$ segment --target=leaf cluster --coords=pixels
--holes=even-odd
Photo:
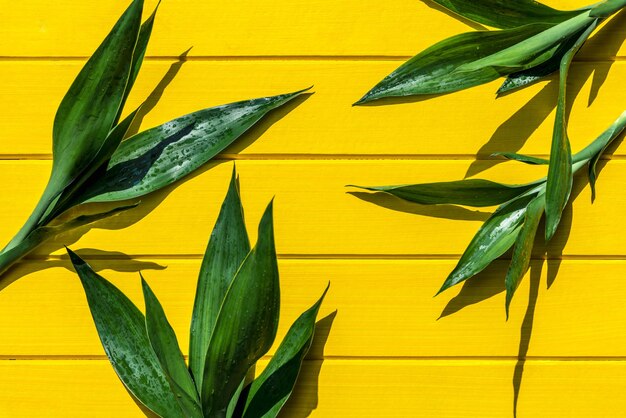
[[[253,126],[270,111],[286,104],[304,91],[243,101],[196,111],[134,135],[128,134],[139,108],[122,118],[124,106],[141,68],[153,27],[156,10],[142,24],[143,0],[133,0],[102,43],[86,63],[62,100],[55,117],[53,129],[53,162],[50,178],[39,202],[22,228],[0,253],[0,274],[47,239],[76,227],[88,224],[131,208],[146,194],[152,193],[184,177],[214,157]],[[135,204],[121,203],[116,208],[92,215],[81,215],[68,221],[61,215],[76,212],[69,209],[88,203],[110,203],[131,200]]]
[[[257,244],[251,249],[246,230],[235,170],[205,253],[197,284],[195,301],[191,321],[188,368],[185,362],[174,332],[159,301],[145,280],[141,277],[145,306],[145,315],[117,288],[98,274],[77,255],[68,249],[71,260],[82,283],[101,342],[115,371],[130,393],[148,409],[163,418],[260,417],[275,417],[291,394],[303,360],[312,343],[317,313],[326,293],[294,322],[267,366],[256,378],[252,379],[256,362],[270,349],[275,340],[279,316],[280,300],[279,279],[274,240],[272,202],[268,206],[259,224]]]

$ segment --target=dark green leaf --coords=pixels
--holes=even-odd
[[[506,152],[499,152],[491,154],[494,156],[500,156],[507,159],[522,162],[527,164],[536,165],[546,165],[550,162],[546,159],[529,156],[524,155],[516,153]]]
[[[411,202],[428,205],[433,204],[454,204],[481,207],[497,205],[508,201],[536,187],[536,183],[520,185],[507,185],[480,179],[468,179],[468,180],[395,186],[364,187],[356,186],[367,190],[386,192]]]
[[[572,35],[563,41],[559,46],[552,57],[540,64],[536,66],[522,71],[509,74],[506,79],[498,90],[497,94],[505,93],[515,89],[524,87],[542,79],[551,74],[559,70],[560,63],[562,58],[571,48],[586,29],[586,28]]]
[[[275,337],[278,322],[280,299],[279,282],[273,230],[272,204],[271,202],[260,221],[257,244],[245,259],[230,286],[222,304],[208,348],[201,395],[203,409],[206,416],[221,416],[225,414],[231,399],[251,366],[270,349]]]
[[[564,11],[556,10],[547,6],[532,0],[431,0],[461,16],[476,22],[496,28],[507,29],[534,23],[559,23],[580,13],[580,11]]]
[[[111,158],[108,168],[105,174],[92,182],[85,194],[81,197],[81,201],[98,202],[115,201],[135,198],[160,189],[170,184],[195,170],[219,153],[259,121],[268,112],[285,104],[307,90],[302,90],[293,93],[239,102],[202,110],[176,119],[159,126],[140,133],[122,142]]]
[[[490,66],[486,66],[470,71],[457,71],[462,65],[473,62],[486,57],[515,45],[522,41],[547,29],[550,25],[540,24],[535,24],[519,28],[499,31],[478,31],[461,34],[442,41],[434,45],[412,58],[382,80],[355,104],[361,104],[386,97],[394,97],[427,94],[438,94],[452,92],[475,86],[489,82],[509,73],[516,71],[515,69],[503,69]]]
[[[466,280],[477,274],[485,268],[493,261],[505,253],[514,243],[522,224],[528,203],[535,197],[537,193],[530,193],[526,195],[501,205],[481,227],[470,243],[454,269],[447,278],[438,293],[442,292],[450,287]]]
[[[73,83],[60,105],[55,118],[53,132],[53,172],[50,180],[58,185],[59,190],[65,187],[90,164],[116,121],[121,104],[123,100],[132,65],[134,49],[138,36],[143,5],[143,0],[135,0],[122,16],[107,37],[85,65]]]
[[[133,54],[131,67],[128,82],[125,89],[123,98],[119,108],[118,113],[115,119],[115,123],[117,123],[120,117],[129,94],[130,94],[142,65],[152,31],[154,22],[159,4],[159,3],[153,12],[141,26],[138,35],[137,40]]]
[[[90,266],[77,255],[68,249],[69,256],[81,280],[96,327],[105,351],[116,373],[130,392],[144,405],[159,416],[166,418],[183,416],[149,341],[146,329],[144,316],[128,298],[114,286],[92,270]]]
[[[531,254],[538,225],[545,208],[545,195],[539,195],[528,204],[524,219],[524,222],[516,239],[511,262],[505,279],[506,295],[506,300],[505,305],[507,320],[509,315],[509,309],[510,303],[519,283],[529,267]]]
[[[560,222],[562,212],[568,202],[573,182],[572,159],[570,144],[567,132],[566,109],[566,88],[568,72],[573,57],[597,25],[595,22],[581,35],[574,45],[563,57],[560,64],[559,85],[559,94],[552,141],[546,188],[546,229],[545,233],[546,241],[550,240],[554,234]]]
[[[295,385],[304,358],[310,347],[313,340],[316,318],[319,308],[328,289],[328,285],[326,290],[315,304],[301,315],[293,324],[265,369],[253,382],[248,393],[246,406],[244,411],[243,418],[275,418],[291,394]]]
[[[201,391],[207,352],[213,329],[222,303],[236,273],[244,259],[250,251],[250,245],[245,226],[244,215],[238,188],[235,168],[234,166],[229,188],[208,244],[202,264],[198,280],[191,324],[189,352],[189,364],[197,389]]]
[[[146,310],[146,327],[150,343],[159,362],[172,391],[186,418],[203,418],[199,398],[195,388],[194,383],[188,370],[178,344],[175,333],[167,319],[160,303],[142,276],[141,277]]]

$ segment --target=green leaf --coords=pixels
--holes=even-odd
[[[280,299],[278,272],[274,240],[271,202],[260,221],[257,244],[245,259],[228,289],[216,321],[207,354],[201,396],[205,416],[224,416],[230,401],[251,366],[269,350],[275,338],[278,322]]]
[[[160,2],[159,3],[153,12],[140,27],[135,47],[133,54],[131,67],[128,82],[125,89],[122,101],[118,110],[114,123],[117,124],[121,116],[124,106],[138,75],[142,65],[152,31],[156,15]]]
[[[453,204],[480,207],[497,205],[506,202],[519,196],[536,187],[536,183],[520,185],[507,185],[481,179],[469,179],[456,181],[394,186],[365,187],[355,186],[367,190],[385,192],[411,202],[428,205],[433,204]]]
[[[606,0],[592,7],[590,16],[598,18],[604,18],[608,17],[626,6],[626,0]]]
[[[525,163],[533,165],[546,165],[550,162],[546,159],[529,156],[524,155],[516,153],[506,152],[497,152],[490,155],[493,156],[499,156],[507,159]]]
[[[159,126],[140,133],[122,142],[111,158],[106,173],[93,181],[78,202],[103,202],[133,199],[163,188],[195,170],[215,156],[253,126],[270,111],[287,103],[308,89],[281,95],[238,102],[198,111],[178,118]]]
[[[159,362],[172,391],[185,416],[189,418],[203,418],[200,401],[193,382],[178,344],[175,333],[167,319],[160,303],[140,273],[146,309],[146,327],[150,343]]]
[[[135,0],[121,17],[107,37],[85,65],[73,83],[60,105],[55,118],[53,132],[53,171],[50,179],[60,190],[65,187],[90,164],[116,121],[125,93],[132,65],[134,50],[140,28],[143,0]]]
[[[461,16],[476,22],[496,28],[507,29],[534,23],[559,23],[580,13],[580,11],[562,11],[554,9],[533,0],[482,0],[478,1],[474,0],[431,0],[444,7]]]
[[[524,222],[516,239],[511,262],[505,278],[506,296],[505,308],[507,319],[509,315],[509,307],[513,296],[521,280],[528,269],[535,237],[540,220],[545,208],[545,196],[542,194],[535,198],[528,204],[524,219]]]
[[[477,274],[485,268],[493,261],[505,253],[514,243],[521,227],[529,203],[537,194],[533,192],[501,205],[481,227],[470,243],[454,269],[447,278],[437,294],[442,292],[450,287],[466,280]]]
[[[275,418],[291,394],[295,385],[302,363],[312,343],[314,334],[316,317],[320,306],[328,290],[328,285],[319,300],[299,317],[293,324],[265,369],[252,383],[249,390],[243,418]]]
[[[560,62],[563,57],[572,47],[587,28],[584,29],[568,37],[560,44],[552,57],[540,64],[531,68],[517,72],[508,75],[506,79],[496,93],[501,94],[520,88],[524,87],[542,79],[551,74],[559,70]]]
[[[68,253],[85,291],[90,310],[104,349],[117,375],[135,398],[152,411],[162,417],[166,418],[183,416],[156,356],[150,344],[146,330],[144,316],[128,298],[113,285],[93,271],[91,267],[77,255],[68,249]]]
[[[568,72],[573,57],[596,26],[595,22],[582,34],[574,45],[563,57],[560,64],[559,87],[559,94],[551,148],[550,159],[547,178],[546,193],[546,228],[545,233],[546,241],[550,240],[554,234],[560,222],[562,212],[568,202],[573,182],[572,159],[570,144],[567,132],[566,109],[566,88]]]
[[[394,97],[415,95],[448,93],[487,83],[516,70],[496,68],[492,66],[484,66],[471,71],[458,71],[465,64],[471,63],[513,46],[530,37],[548,29],[550,25],[540,24],[534,24],[518,28],[499,31],[476,31],[453,36],[434,45],[412,58],[386,77],[358,101],[356,105],[387,97]]]
[[[234,167],[229,187],[207,247],[198,279],[191,323],[189,353],[189,364],[197,389],[201,391],[207,352],[213,329],[225,296],[238,269],[250,250],[250,245],[244,222],[244,215],[239,193],[235,167]]]

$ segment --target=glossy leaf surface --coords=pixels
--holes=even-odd
[[[522,278],[528,269],[530,262],[532,250],[537,229],[545,208],[545,196],[542,194],[533,199],[528,205],[524,218],[523,224],[518,234],[516,239],[511,262],[505,278],[506,296],[505,307],[507,319],[509,314],[509,307],[513,296]]]
[[[559,23],[580,13],[580,11],[562,11],[554,9],[533,0],[431,0],[461,16],[476,22],[489,26],[503,29],[516,27],[534,23]]]
[[[91,183],[79,201],[86,202],[105,202],[132,199],[160,189],[191,173],[216,155],[253,126],[270,111],[284,105],[306,90],[293,93],[238,102],[206,109],[183,116],[159,126],[140,133],[122,142],[111,158],[106,172]]]
[[[295,385],[303,361],[313,341],[316,317],[327,290],[328,286],[319,300],[293,323],[282,342],[265,369],[252,383],[249,390],[243,418],[271,418],[276,417],[291,394]]]
[[[449,93],[489,82],[517,70],[499,68],[489,65],[484,65],[472,70],[460,70],[463,65],[473,63],[510,47],[549,28],[547,24],[535,24],[518,28],[499,31],[476,31],[453,36],[434,45],[412,58],[386,77],[355,104],[361,104],[386,97]]]
[[[203,418],[199,398],[194,383],[188,370],[177,340],[175,333],[168,320],[160,303],[142,276],[141,280],[146,309],[146,325],[149,341],[173,393],[186,418]]]
[[[144,316],[129,299],[114,286],[92,270],[90,266],[77,255],[68,249],[68,253],[83,286],[94,321],[104,349],[116,373],[131,393],[144,405],[159,416],[166,418],[183,416],[149,341],[146,329]]]
[[[280,296],[276,255],[274,241],[272,212],[271,202],[260,221],[257,243],[242,264],[226,294],[215,324],[205,362],[210,366],[205,368],[201,394],[202,406],[206,416],[220,416],[225,414],[232,397],[252,365],[270,349],[275,337],[278,323]]]
[[[480,179],[469,179],[457,181],[395,186],[360,187],[367,190],[385,192],[396,196],[408,201],[421,204],[453,204],[480,207],[497,205],[508,201],[536,187],[535,183],[520,185],[508,185]]]
[[[207,352],[213,329],[225,296],[239,267],[250,251],[250,245],[245,226],[243,209],[239,193],[235,169],[233,171],[228,191],[223,203],[204,256],[198,280],[191,323],[189,357],[189,366],[194,378],[197,389],[201,391]]]

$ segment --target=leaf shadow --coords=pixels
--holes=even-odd
[[[520,341],[518,350],[517,361],[515,366],[512,380],[513,390],[513,416],[516,418],[524,368],[531,338],[538,295],[542,268],[545,260],[532,260],[530,267],[530,283],[528,304],[524,318],[520,330]]]
[[[280,417],[301,418],[306,418],[318,407],[318,393],[319,377],[324,360],[324,349],[328,339],[337,311],[335,311],[316,322],[314,338],[310,349],[304,361],[295,387],[291,395],[285,404],[279,415]]]
[[[83,248],[75,251],[78,255],[87,260],[96,272],[107,269],[122,272],[138,272],[144,270],[163,270],[168,267],[154,262],[137,260],[130,256],[124,253],[115,251],[106,251],[90,248]],[[32,273],[52,268],[62,267],[72,272],[74,271],[72,264],[67,254],[64,254],[57,258],[45,260],[34,258],[26,258],[19,262],[0,277],[0,292],[19,279]],[[120,261],[125,261],[122,263],[111,263],[111,260]]]
[[[273,124],[282,119],[311,97],[315,93],[311,92],[303,93],[280,107],[269,112],[251,129],[246,132],[224,150],[221,154],[238,154],[252,144],[268,130]]]
[[[382,192],[366,192],[350,191],[346,193],[365,201],[389,209],[396,211],[424,216],[457,220],[480,221],[485,221],[492,213],[476,210],[472,210],[456,205],[423,205],[406,201],[390,194]]]
[[[172,64],[166,73],[141,105],[134,119],[127,132],[126,137],[128,137],[138,133],[144,119],[156,106],[161,99],[166,89],[178,74],[187,59],[188,54],[193,47],[191,47],[178,56],[176,61]]]
[[[471,177],[506,160],[491,158],[491,154],[502,151],[513,152],[519,151],[530,137],[550,115],[555,108],[558,94],[558,74],[554,74],[548,83],[524,105],[498,127],[487,142],[477,151],[477,160],[468,167],[465,177]],[[571,67],[567,85],[566,97],[566,113],[569,117],[574,102],[589,77],[593,75],[592,85],[589,100],[589,105],[594,101],[601,87],[605,82],[612,63],[603,63],[600,65],[575,65]],[[616,55],[625,39],[614,36],[618,28],[623,26],[626,14],[622,13],[612,19],[597,33],[586,42],[589,47],[601,47],[610,55]],[[498,97],[514,94],[515,90]]]

